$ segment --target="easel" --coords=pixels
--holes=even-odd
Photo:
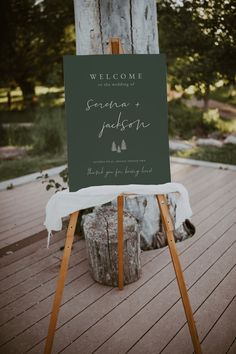
[[[202,353],[198,336],[189,299],[183,274],[177,251],[173,233],[174,229],[173,223],[170,214],[169,209],[165,195],[156,195],[167,240],[180,292],[190,332],[194,349],[196,354],[200,354]],[[70,219],[66,237],[65,247],[56,289],[52,310],[44,353],[45,354],[50,354],[52,349],[55,331],[65,282],[74,236],[77,221],[79,213],[79,210],[70,215]],[[118,246],[118,284],[119,290],[123,290],[123,221],[124,195],[120,195],[117,199],[117,224]],[[118,38],[111,38],[108,47],[108,54],[124,54],[120,39]]]

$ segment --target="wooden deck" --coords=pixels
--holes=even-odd
[[[10,245],[14,245],[13,250],[17,249],[17,245],[21,247],[21,241],[29,240],[45,236],[45,229],[43,225],[45,214],[45,206],[47,201],[54,192],[54,190],[46,191],[45,184],[42,184],[41,180],[38,180],[15,188],[11,190],[0,191],[0,249],[2,250],[1,254],[4,254],[4,249],[11,249]]]
[[[167,248],[142,253],[142,276],[140,280],[125,287],[123,291],[97,284],[91,278],[89,274],[84,241],[77,241],[74,245],[64,295],[54,342],[53,353],[88,353],[117,354],[128,353],[132,354],[151,353],[179,354],[194,353],[169,253]],[[192,219],[198,230],[194,237],[177,245],[204,354],[236,353],[236,222],[236,172],[178,164],[172,164],[172,180],[181,182],[188,188],[194,215]],[[54,291],[62,254],[60,248],[64,243],[64,232],[60,232],[54,237],[52,246],[47,251],[45,239],[27,243],[12,254],[0,257],[0,353],[7,354],[42,353],[48,326]],[[14,190],[0,193],[1,203],[1,222],[5,227],[5,235],[0,246],[4,247],[11,242],[22,242],[22,236],[25,232],[26,238],[44,229],[36,227],[42,224],[45,199],[48,195],[43,193],[38,183],[17,188]],[[19,204],[17,197],[21,195],[25,193],[23,201]]]

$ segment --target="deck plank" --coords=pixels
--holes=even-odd
[[[209,334],[203,342],[202,345],[203,351],[210,354],[225,354],[225,348],[229,347],[236,335],[235,317],[236,313],[236,297],[235,295],[232,301],[226,309],[225,311],[211,330]]]
[[[27,276],[24,281],[20,282],[14,286],[11,287],[5,291],[0,295],[0,308],[1,308],[17,300],[26,294],[27,294],[52,279],[56,279],[59,271],[61,261],[55,257],[55,260],[49,267],[46,261],[44,270],[31,276],[27,278]],[[73,254],[72,255],[70,261],[70,267],[72,268],[86,260],[86,254],[84,249]]]
[[[0,280],[4,279],[8,277],[13,274],[15,274],[25,268],[30,266],[34,264],[39,260],[46,259],[50,255],[54,253],[60,249],[64,244],[65,234],[65,230],[58,232],[57,236],[57,240],[47,249],[45,239],[42,242],[34,244],[30,249],[30,252],[23,255],[18,259],[14,260],[15,257],[11,257],[12,259],[9,265],[4,263],[6,262],[2,262],[0,276]]]
[[[236,335],[234,339],[232,342],[229,347],[227,351],[227,354],[235,354],[236,352]]]
[[[116,322],[125,320],[116,309],[120,302],[126,305],[130,296],[132,301],[138,302],[139,306],[148,298],[149,299],[164,288],[170,282],[175,282],[172,266],[167,249],[166,249],[145,266],[143,266],[143,275],[139,281],[126,287],[122,292],[117,292],[117,289],[113,289],[108,295],[102,298],[84,311],[77,315],[77,306],[73,305],[73,309],[74,317],[64,325],[59,328],[56,334],[55,345],[55,352],[58,352],[90,327],[94,325],[99,319],[104,317],[107,313],[111,312],[110,316]],[[192,251],[193,256],[189,255],[189,252],[182,252],[181,260],[183,263],[184,257],[190,263],[202,252],[211,245],[212,240],[216,240],[222,233],[228,229],[228,225],[234,223],[234,213],[230,213],[230,217],[224,218],[222,222],[211,230],[212,238],[206,236],[206,240],[201,242],[201,248],[195,241]],[[28,338],[36,336],[38,332],[46,332],[45,325],[45,320],[39,322],[26,333],[24,333]],[[67,309],[62,308],[60,314],[60,323],[62,326],[63,320],[63,315],[66,320]],[[32,353],[41,353],[44,342],[35,347]],[[129,317],[130,313],[130,306],[121,314]],[[146,283],[151,278],[148,288],[144,290],[142,285]],[[187,242],[178,245],[180,249],[184,246],[187,249]],[[22,342],[21,336],[17,339]],[[71,305],[68,302],[67,306]],[[163,274],[161,277],[159,273]],[[77,299],[76,302],[81,300]]]
[[[161,275],[159,275],[154,286],[156,293],[162,289],[160,294],[154,297],[147,296],[150,300],[140,310],[140,304],[144,304],[145,292],[149,292],[152,286],[151,282],[147,283],[142,289],[141,297],[136,293],[134,299],[125,301],[123,306],[116,307],[111,316],[104,317],[100,322],[95,325],[70,346],[66,349],[68,353],[76,352],[80,348],[81,352],[86,353],[91,353],[95,351],[98,353],[112,353],[113,348],[116,348],[116,353],[124,353],[128,351],[132,345],[150,329],[173,305],[179,298],[179,292],[175,280],[169,283],[167,287],[160,286]],[[193,263],[189,266],[185,272],[186,283],[188,284],[188,289],[200,277],[202,272],[206,271],[221,254],[225,250],[217,249],[219,253],[216,253],[216,247],[211,247],[209,252],[204,253]],[[171,333],[169,326],[166,325],[166,330],[160,338],[155,328],[151,333],[140,346],[133,349],[132,353],[152,353],[155,347],[159,353],[161,349],[160,342],[161,337],[166,342],[167,334]],[[228,244],[224,244],[226,247],[232,244],[234,237],[233,231],[230,236],[226,234],[223,243],[227,240]],[[185,318],[182,305],[180,307],[181,311],[181,317],[185,322]],[[200,286],[197,285],[193,288],[199,293]],[[230,252],[235,256],[235,249],[230,248]],[[185,268],[185,258],[181,257],[182,263]],[[164,326],[166,322],[162,322],[158,330]],[[225,259],[223,259],[221,268],[224,268]],[[172,317],[173,322],[179,318]],[[105,342],[98,350],[99,344]],[[166,270],[163,275],[166,279]],[[210,291],[210,287],[204,289]],[[234,262],[234,256],[231,261]],[[190,298],[192,300],[191,291]],[[197,299],[201,299],[201,295]]]
[[[71,258],[54,344],[53,353],[125,353],[192,353],[192,345],[169,254],[167,248],[141,253],[143,276],[136,282],[127,286],[121,291],[95,283],[89,274],[84,241],[75,242]],[[198,329],[204,352],[234,353],[236,346],[236,334],[231,321],[235,318],[236,244],[235,238],[236,230],[235,222],[236,208],[236,172],[219,170],[204,167],[172,164],[171,169],[172,179],[184,184],[189,191],[194,215],[192,219],[197,228],[197,233],[193,238],[177,244]],[[46,336],[52,302],[62,253],[59,249],[64,244],[65,230],[55,236],[50,250],[45,250],[45,240],[36,242],[0,259],[0,292],[0,353],[42,353]],[[50,195],[45,190],[39,195],[44,186],[38,181],[9,191],[0,192],[0,205],[5,205],[4,213],[0,217],[0,247],[8,243],[17,242],[36,230],[43,230],[42,222],[44,206]],[[22,209],[14,205],[14,195],[23,199]],[[9,224],[9,209],[13,205],[15,221]],[[229,332],[224,335],[224,327]]]
[[[199,329],[199,335],[200,341],[210,333],[211,329],[224,312],[231,302],[235,296],[236,278],[236,269],[235,265],[232,266],[234,267],[227,272],[224,268],[223,271],[225,277],[219,276],[224,279],[222,280],[219,279],[219,284],[205,300],[197,309],[194,315]],[[171,354],[174,352],[177,354],[188,353],[192,353],[192,345],[191,340],[188,334],[188,329],[186,324],[184,324],[179,332],[176,328],[174,336],[163,351],[163,354]],[[221,270],[218,263],[217,265],[218,269],[216,267],[214,271]],[[219,274],[213,274],[213,277],[216,278]],[[224,344],[224,349],[227,348]]]
[[[192,286],[189,286],[189,294],[194,313],[203,303],[206,311],[200,320],[198,313],[194,315],[199,334],[200,341],[215,316],[217,319],[225,309],[228,304],[228,296],[234,292],[236,283],[235,263],[234,259],[236,251],[234,236],[236,229],[231,228],[220,241],[210,248],[210,253],[208,250],[195,264],[195,269],[193,268],[189,274],[185,273],[187,283],[189,284],[188,277],[193,282],[195,275],[199,273],[198,267],[204,267],[209,261],[205,257],[215,257],[216,260],[205,272]],[[178,343],[176,340],[163,352],[168,353],[193,353],[193,348],[186,324],[184,332],[178,333],[181,328],[186,322],[182,304],[180,299],[145,335],[145,336],[134,345],[130,353],[143,353],[145,348],[145,353],[151,353],[154,346],[158,352],[162,351],[169,342],[178,334]],[[204,303],[209,296],[213,292],[216,297],[218,293],[213,290],[217,289],[222,290],[221,281],[224,285],[226,284],[230,285],[229,295],[227,291],[225,301],[221,300],[217,308],[217,302],[208,303],[208,308]],[[232,244],[224,244],[225,240],[230,236]],[[228,278],[226,283],[225,278],[232,269],[233,266],[234,270]],[[221,292],[216,300],[219,301],[222,294]],[[209,311],[209,304],[212,311],[212,315]],[[224,248],[219,249],[223,244]],[[215,255],[216,250],[218,251]]]

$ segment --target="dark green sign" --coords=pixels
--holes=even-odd
[[[84,187],[96,185],[136,184],[156,184],[170,182],[168,134],[167,111],[166,76],[165,56],[161,55],[92,55],[88,56],[64,56],[65,95],[68,136],[68,161],[70,190],[74,191]]]

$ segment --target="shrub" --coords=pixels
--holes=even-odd
[[[7,146],[11,145],[16,146],[22,146],[31,145],[33,140],[32,139],[32,127],[30,126],[21,126],[15,123],[5,124],[4,126],[0,124],[0,146]]]
[[[169,134],[174,137],[178,137],[184,139],[188,139],[195,135],[204,135],[204,126],[202,120],[202,113],[199,109],[187,107],[184,103],[181,102],[181,99],[173,100],[168,103],[169,118]]]
[[[33,148],[33,153],[37,154],[46,153],[59,153],[63,152],[65,144],[65,134],[64,117],[63,112],[61,108],[45,108],[38,111],[35,123],[33,135],[33,141],[34,139]]]
[[[2,124],[0,124],[0,146],[4,146],[8,145],[7,142],[8,140],[6,132],[6,129],[4,129]]]
[[[209,109],[208,111],[203,113],[203,122],[205,125],[211,129],[218,129],[219,127],[219,122],[220,118],[219,111],[218,109]]]
[[[189,139],[195,136],[199,136],[203,137],[213,132],[217,132],[221,135],[226,132],[231,132],[233,129],[233,125],[221,119],[219,113],[218,109],[211,109],[206,112],[204,112],[197,108],[193,107],[189,107],[184,104],[180,99],[170,101],[168,106],[169,112],[169,132],[170,136],[174,137],[178,137],[184,139]]]
[[[34,122],[35,120],[36,113],[38,109],[35,107],[30,109],[25,109],[19,110],[15,109],[10,111],[8,110],[0,110],[0,123],[6,124],[9,123],[19,123]]]

